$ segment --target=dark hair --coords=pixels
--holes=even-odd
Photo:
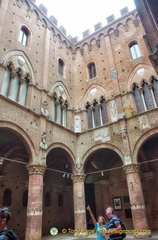
[[[114,214],[114,209],[111,207],[106,208],[109,209],[110,209],[111,213]]]
[[[0,208],[0,218],[3,219],[5,218],[6,219],[6,223],[8,223],[9,219],[10,221],[11,214],[8,208]]]

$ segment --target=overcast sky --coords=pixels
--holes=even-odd
[[[134,0],[78,0],[80,1],[72,0],[36,0],[36,5],[39,6],[42,2],[48,10],[48,17],[52,15],[58,20],[58,27],[62,26],[66,29],[67,33],[67,36],[71,35],[73,37],[78,36],[80,40],[81,38],[82,40],[82,32],[83,32],[88,29],[93,33],[94,31],[94,25],[100,22],[101,22],[104,27],[107,23],[106,18],[107,17],[113,14],[114,14],[116,19],[120,17],[120,10],[128,5],[129,11],[135,9]]]

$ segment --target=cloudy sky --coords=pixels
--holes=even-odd
[[[52,15],[58,20],[58,27],[62,26],[66,29],[67,33],[67,36],[70,35],[73,37],[78,36],[80,40],[81,38],[82,40],[82,32],[83,32],[88,29],[93,33],[94,31],[94,25],[100,22],[101,22],[104,27],[107,23],[106,18],[107,17],[113,14],[114,14],[116,19],[121,16],[120,15],[120,10],[128,5],[129,11],[135,9],[134,0],[98,0],[94,1],[90,0],[78,0],[80,1],[72,0],[36,0],[36,5],[39,6],[42,2],[48,10],[48,17]]]

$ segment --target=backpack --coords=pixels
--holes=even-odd
[[[3,235],[4,235],[10,240],[19,240],[19,239],[15,233],[10,229],[7,229],[3,230],[1,233],[0,231],[0,236]]]
[[[126,230],[125,225],[123,224],[121,220],[119,220],[120,222],[121,227],[123,231],[122,235],[121,233],[122,238],[125,238],[126,236],[126,232],[125,234]]]

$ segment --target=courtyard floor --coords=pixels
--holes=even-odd
[[[83,240],[96,240],[97,238],[96,234],[91,234],[89,235],[85,238],[76,238],[72,235],[74,234],[67,234],[59,233],[58,235],[54,236],[49,235],[45,236],[42,237],[42,240],[80,240],[78,239]],[[158,229],[157,231],[153,231],[152,233],[152,237],[150,238],[145,239],[147,240],[158,240]],[[135,239],[132,234],[127,234],[126,238],[123,240],[135,240]]]

